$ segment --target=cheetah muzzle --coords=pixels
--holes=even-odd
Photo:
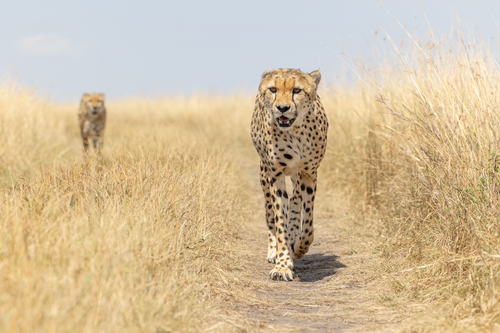
[[[289,118],[285,116],[281,116],[277,118],[274,119],[279,127],[288,128],[286,127],[291,127],[296,119],[297,118]]]

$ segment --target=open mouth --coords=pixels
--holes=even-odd
[[[276,121],[279,127],[290,127],[293,123],[295,120],[295,118],[289,118],[285,116],[281,116],[277,118],[276,117]]]

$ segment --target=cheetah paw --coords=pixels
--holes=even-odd
[[[293,259],[302,259],[308,251],[309,248],[304,249],[298,244],[300,244],[300,240],[298,237],[293,245],[292,243],[292,255]]]
[[[302,251],[301,251],[297,253],[293,252],[292,255],[293,259],[302,259],[305,255],[306,253]]]
[[[293,271],[289,268],[287,267],[283,267],[277,266],[272,270],[270,272],[270,278],[274,280],[283,281],[292,281],[294,277]]]

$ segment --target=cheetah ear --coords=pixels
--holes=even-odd
[[[319,70],[316,70],[310,73],[309,74],[315,82],[316,83],[316,87],[318,86],[321,80],[321,74]]]
[[[266,77],[267,76],[276,72],[278,70],[274,69],[270,69],[268,70],[267,70],[262,74],[262,78]]]

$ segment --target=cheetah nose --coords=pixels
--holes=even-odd
[[[93,109],[95,111],[97,111],[98,107],[94,106]]]
[[[283,113],[289,110],[290,108],[289,106],[285,105],[278,105],[277,108],[279,111]]]

